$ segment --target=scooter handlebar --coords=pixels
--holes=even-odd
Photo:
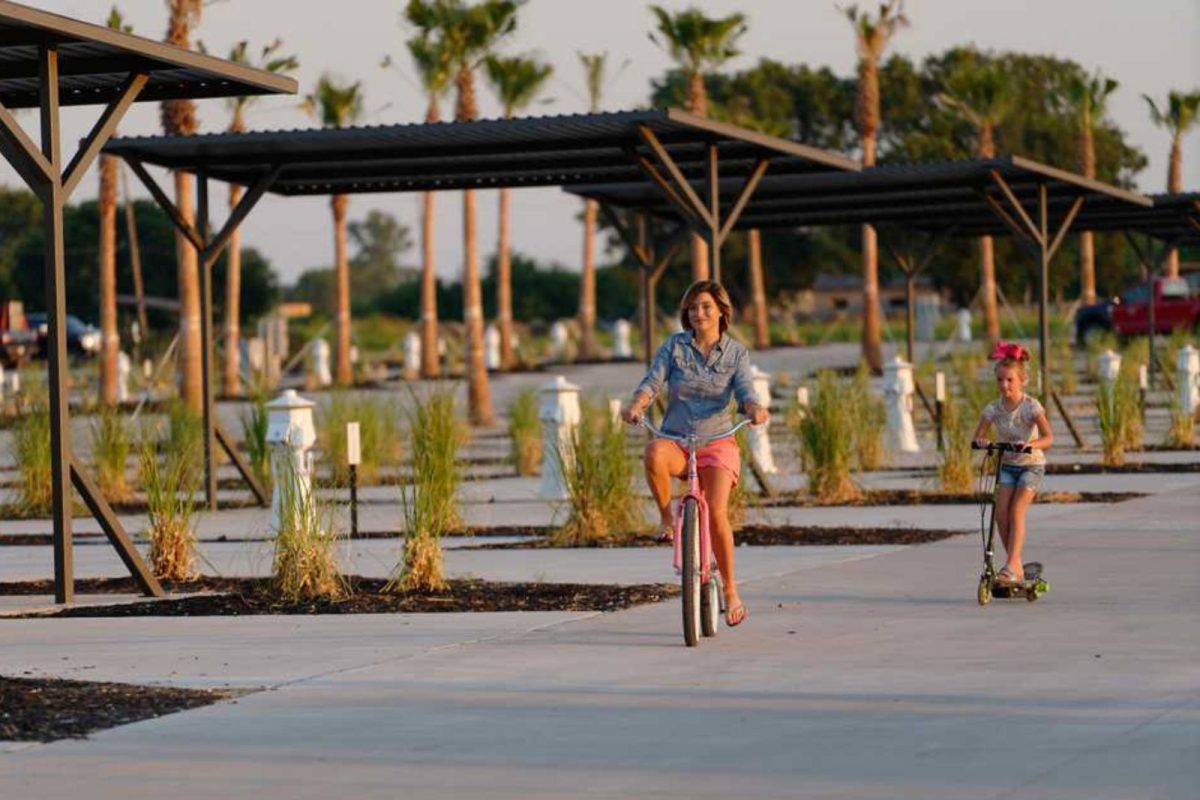
[[[1033,448],[1026,443],[1014,442],[989,442],[983,445],[976,442],[971,442],[971,450],[986,450],[989,454],[994,452],[1031,453]]]

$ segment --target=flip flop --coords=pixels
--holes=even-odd
[[[660,525],[656,538],[657,542],[670,543],[674,541],[674,522],[669,523],[664,523]]]
[[[726,623],[728,627],[736,627],[744,622],[748,616],[748,612],[744,604],[740,603],[727,610],[726,615]],[[740,610],[741,616],[735,621],[731,621]]]
[[[995,580],[996,584],[1002,586],[1015,586],[1024,582],[1024,576],[1018,577],[1008,568],[1004,566],[997,574]]]

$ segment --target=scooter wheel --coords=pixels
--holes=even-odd
[[[989,604],[992,598],[991,583],[986,575],[981,577],[978,585],[977,594],[977,600],[980,606],[985,606]]]
[[[1039,597],[1039,591],[1035,588],[1031,588],[1026,594],[1026,599],[1030,602],[1035,602]]]

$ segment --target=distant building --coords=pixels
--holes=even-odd
[[[812,287],[795,292],[795,312],[819,318],[826,318],[845,313],[858,313],[862,304],[862,276],[824,273],[819,273]],[[880,284],[880,301],[885,313],[902,313],[905,307],[905,282],[901,276]],[[932,301],[940,305],[948,301],[948,292],[938,292],[927,274],[917,278],[915,295],[918,302]]]

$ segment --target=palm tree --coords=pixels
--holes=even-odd
[[[100,373],[100,402],[106,406],[115,406],[118,395],[118,382],[117,367],[120,344],[117,323],[116,294],[116,237],[118,194],[118,157],[103,154],[100,158],[98,208],[99,224],[99,262],[98,266],[101,339],[102,343],[99,367]],[[113,6],[107,21],[108,28],[126,33],[132,32],[131,26],[127,25],[117,7]]]
[[[232,396],[240,394],[240,288],[241,252],[240,227],[235,228],[228,241],[224,315],[224,370],[223,377],[224,393]],[[300,66],[295,55],[279,55],[283,40],[277,39],[270,44],[263,47],[256,67],[274,73],[290,72]],[[245,113],[256,96],[240,96],[226,101],[232,115],[228,129],[228,133],[241,133],[246,131]],[[228,59],[237,63],[250,63],[247,55],[248,41],[242,40],[231,49]],[[243,188],[232,182],[229,187],[229,208],[234,209],[241,199]]]
[[[331,197],[331,208],[334,222],[335,244],[336,347],[335,352],[335,381],[340,387],[352,384],[352,371],[350,359],[351,341],[350,288],[346,235],[346,212],[348,199],[346,195],[336,194]],[[362,113],[361,81],[350,84],[339,83],[326,73],[320,79],[314,93],[307,95],[304,104],[309,113],[317,117],[325,127],[343,128],[358,120]]]
[[[178,361],[180,377],[180,398],[196,414],[202,412],[203,396],[201,373],[201,350],[199,278],[197,253],[187,238],[176,231],[177,278],[179,299],[179,322]],[[183,48],[189,48],[192,29],[201,21],[203,0],[166,0],[170,17],[165,42]],[[194,135],[198,127],[194,102],[190,100],[167,100],[162,102],[160,117],[166,135]],[[177,208],[184,222],[194,224],[193,186],[191,174],[181,170],[174,173]]]
[[[474,70],[499,41],[515,29],[517,3],[510,0],[489,0],[469,5],[460,0],[409,0],[405,13],[407,19],[421,31],[428,33],[439,46],[444,46],[454,77],[456,96],[455,120],[461,122],[473,121],[478,117],[474,83]],[[482,296],[479,273],[475,198],[472,190],[463,190],[464,259],[463,278],[464,317],[465,321],[469,412],[472,423],[482,426],[491,426],[495,419],[484,357]]]
[[[701,116],[708,116],[708,101],[704,78],[706,72],[717,68],[740,53],[736,48],[737,41],[746,30],[745,14],[737,13],[719,19],[707,17],[700,9],[693,7],[673,14],[656,5],[651,5],[650,9],[657,19],[657,28],[663,40],[661,44],[651,33],[650,38],[666,50],[688,79],[688,93],[687,110]],[[701,236],[693,236],[691,244],[692,274],[694,281],[709,278],[708,243]]]
[[[970,59],[962,63],[947,79],[945,90],[937,96],[939,103],[970,124],[976,131],[975,155],[983,159],[995,158],[996,153],[994,134],[996,126],[1012,111],[1016,99],[1011,81],[998,64],[981,62],[978,54],[972,53]],[[1000,333],[997,305],[993,241],[991,236],[980,236],[979,241],[981,296],[984,312],[984,325],[986,337],[993,342],[999,339]]]
[[[1079,170],[1084,177],[1094,178],[1096,173],[1096,160],[1094,138],[1096,125],[1104,116],[1108,96],[1119,87],[1118,81],[1103,77],[1099,72],[1093,77],[1074,75],[1069,77],[1059,94],[1059,101],[1077,121],[1079,134],[1078,147]],[[1094,239],[1092,231],[1084,231],[1079,234],[1080,248],[1080,267],[1081,301],[1090,304],[1096,301]]]
[[[858,59],[858,82],[856,102],[856,115],[862,147],[862,162],[864,166],[873,166],[876,161],[876,141],[880,118],[879,62],[892,36],[909,22],[903,13],[903,0],[889,0],[879,6],[878,15],[874,17],[852,5],[842,11],[854,27]],[[863,354],[872,370],[878,372],[882,367],[881,344],[881,327],[878,282],[878,249],[874,226],[864,225],[862,231],[863,293]]]
[[[421,340],[421,375],[428,380],[440,376],[440,363],[437,346],[438,336],[438,319],[435,262],[435,192],[424,192],[423,197],[422,238],[422,264],[420,302]],[[445,43],[434,41],[427,31],[420,31],[406,43],[428,101],[425,122],[431,124],[441,122],[440,102],[449,89],[452,72]]]
[[[1142,95],[1149,106],[1151,117],[1155,125],[1167,129],[1172,137],[1168,171],[1167,191],[1171,193],[1182,192],[1182,163],[1181,140],[1184,134],[1196,123],[1200,105],[1200,92],[1185,94],[1171,90],[1166,105],[1161,110],[1150,96]],[[1179,269],[1179,259],[1177,250],[1172,250],[1167,259],[1168,277],[1178,277]]]
[[[531,103],[553,71],[553,67],[530,58],[488,56],[484,62],[487,75],[502,104],[504,118],[508,119]],[[500,338],[501,369],[510,369],[516,364],[513,344],[511,274],[511,250],[509,238],[511,189],[501,188],[499,192],[499,239],[497,257],[496,288]]]
[[[586,359],[596,355],[595,331],[596,313],[595,250],[594,246],[598,205],[594,199],[586,199],[584,210],[584,229],[582,263],[580,287],[579,321],[581,333],[581,353]],[[594,114],[600,111],[607,57],[607,52],[587,54],[581,52],[577,54],[584,69],[589,102],[589,112]]]

